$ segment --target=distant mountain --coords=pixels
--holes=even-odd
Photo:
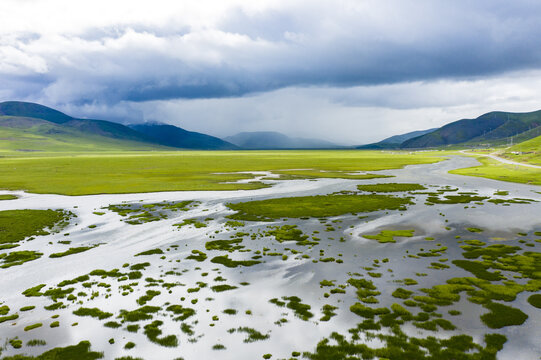
[[[401,146],[403,148],[424,148],[466,143],[470,144],[481,143],[497,143],[508,137],[522,134],[526,135],[528,131],[541,125],[541,110],[533,112],[523,113],[497,112],[492,112],[482,115],[475,119],[463,119],[448,124],[432,132],[404,141]],[[535,135],[532,131],[532,137]]]
[[[143,124],[130,127],[114,122],[104,120],[86,119],[80,119],[72,117],[54,109],[38,104],[25,102],[9,101],[0,103],[0,137],[9,140],[0,144],[0,148],[6,148],[27,151],[63,151],[123,149],[139,150],[180,148],[187,149],[233,149],[237,147],[218,138],[203,134],[188,131],[171,125],[159,124]]]
[[[411,132],[399,135],[392,136],[376,143],[369,144],[358,146],[357,149],[388,149],[399,148],[404,141],[423,135],[427,134],[436,130],[438,128],[432,128],[432,129],[416,131]]]
[[[141,124],[128,125],[134,130],[147,136],[156,142],[168,146],[189,149],[202,149],[223,150],[238,149],[237,146],[216,137],[196,132],[191,132],[176,126],[158,123],[145,123]]]
[[[290,137],[278,132],[243,132],[225,138],[223,139],[243,149],[310,149],[333,148],[340,148],[337,145],[323,140],[316,139],[294,138]]]

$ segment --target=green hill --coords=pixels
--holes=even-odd
[[[85,132],[77,129],[40,119],[10,116],[0,116],[0,151],[13,151],[30,152],[41,151],[64,152],[87,151],[106,151],[129,150],[147,150],[168,149],[159,145],[146,142],[122,139],[118,139]]]
[[[212,149],[236,149],[237,147],[218,138],[203,134],[192,132],[170,125],[137,125],[132,128],[118,123],[102,120],[74,118],[56,110],[39,104],[25,102],[9,101],[0,103],[0,150],[35,151],[99,151],[122,150],[153,150],[158,149],[165,150],[174,148],[207,150]]]
[[[437,130],[437,127],[432,129],[424,130],[409,132],[404,134],[396,135],[387,138],[378,142],[369,144],[362,145],[355,147],[358,149],[395,149],[400,148],[401,144],[407,140],[424,135]]]
[[[238,147],[219,138],[197,132],[193,132],[171,125],[156,123],[146,123],[142,124],[129,125],[131,128],[146,135],[152,140],[161,144],[173,147],[188,149],[221,150],[227,150],[238,149]]]
[[[500,156],[519,162],[532,164],[541,166],[541,135],[532,139],[522,142],[518,143],[515,145],[506,149]]]
[[[541,110],[538,111],[525,113],[492,112],[482,115],[475,119],[464,119],[453,122],[442,127],[430,133],[407,140],[401,144],[401,148],[417,148],[436,147],[455,144],[477,144],[481,143],[500,144],[505,142],[507,138],[512,136],[529,135],[533,137],[536,133],[530,130],[541,126]]]
[[[12,101],[8,101],[0,103],[0,115],[9,116],[43,119],[54,123],[61,124],[72,120],[73,118],[61,112],[45,106],[38,104],[26,102]]]

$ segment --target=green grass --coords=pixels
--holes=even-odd
[[[152,314],[156,313],[162,309],[156,306],[149,306],[147,305],[131,311],[124,310],[120,310],[120,314],[118,317],[124,321],[131,322],[135,322],[143,320],[147,320],[152,319],[153,315]],[[136,328],[131,328],[134,329]]]
[[[43,324],[41,323],[34,323],[36,324],[29,325],[24,328],[25,333],[26,331],[30,331],[37,328],[42,327]]]
[[[376,240],[380,243],[394,243],[396,242],[395,237],[412,237],[414,232],[414,230],[382,230],[379,234],[375,235],[363,235],[363,237],[367,239]]]
[[[160,345],[166,347],[174,347],[178,346],[178,338],[174,335],[170,335],[162,337],[158,337],[162,334],[160,327],[163,323],[161,320],[156,320],[149,324],[144,326],[144,332],[148,339],[152,342]]]
[[[135,255],[136,256],[142,256],[155,255],[164,254],[163,250],[156,248],[157,249],[153,249],[142,252]]]
[[[541,165],[541,135],[532,139],[517,144],[510,148],[506,149],[504,154],[501,155],[501,156],[511,160],[523,163],[527,163],[537,165]],[[513,154],[510,152],[517,152],[520,154]]]
[[[0,254],[0,268],[8,268],[12,266],[22,265],[23,263],[35,260],[41,257],[44,254],[34,251],[25,250],[27,251],[18,251],[7,253]]]
[[[82,307],[72,312],[76,315],[79,316],[88,316],[96,318],[100,320],[102,320],[111,317],[113,314],[106,312],[103,311],[97,308],[84,308]]]
[[[30,236],[47,235],[50,233],[46,229],[52,228],[56,225],[66,225],[71,214],[61,210],[6,210],[0,212],[0,244],[11,243],[16,243]]]
[[[11,314],[13,315],[0,316],[0,324],[4,322],[15,320],[19,318],[19,315],[17,314]]]
[[[58,253],[53,253],[48,257],[52,258],[58,258],[71,255],[73,254],[77,254],[91,249],[95,247],[96,246],[90,246],[86,247],[78,247],[70,248],[66,251]]]
[[[384,195],[325,195],[321,196],[313,196],[281,198],[231,204],[226,204],[230,208],[239,212],[228,217],[235,219],[254,221],[265,221],[277,219],[285,217],[293,218],[310,217],[328,217],[341,215],[350,213],[369,212],[381,210],[389,210],[404,209],[406,205],[412,204],[411,200],[407,198],[402,198]]]
[[[194,309],[174,304],[176,305],[171,305],[166,308],[167,311],[173,312],[173,314],[177,315],[179,315],[172,320],[176,321],[183,321],[196,314],[196,312]]]
[[[211,259],[211,262],[214,263],[223,265],[229,268],[235,268],[239,266],[242,266],[247,267],[255,265],[261,263],[261,261],[253,260],[235,260],[231,259],[226,255],[222,256],[217,256]]]
[[[495,329],[499,329],[506,326],[521,325],[527,320],[528,316],[520,310],[509,306],[497,303],[490,302],[490,303],[484,305],[491,312],[481,315],[481,320],[490,328]]]
[[[2,360],[71,360],[75,359],[80,360],[94,360],[103,358],[103,353],[90,351],[91,345],[89,341],[81,341],[79,344],[62,348],[55,348],[45,352],[42,354],[35,357],[34,356],[20,355],[16,355],[2,358]]]
[[[235,286],[230,285],[226,284],[219,284],[221,285],[216,285],[211,287],[211,290],[214,292],[222,292],[237,289],[237,287]]]
[[[0,195],[0,201],[5,200],[13,200],[19,198],[15,195],[7,194],[2,194],[4,195]]]
[[[357,186],[358,190],[362,191],[371,192],[402,192],[409,191],[426,190],[426,187],[419,184],[411,183],[382,183],[380,184],[375,184],[359,185]]]
[[[247,334],[247,337],[242,341],[245,343],[251,343],[257,341],[261,341],[270,338],[270,335],[261,333],[255,329],[247,327],[238,327],[237,329],[233,328],[228,330],[229,333],[239,332]]]
[[[527,301],[533,306],[537,308],[541,309],[541,294],[534,294],[529,297]]]
[[[93,153],[32,153],[8,152],[5,157],[0,158],[0,188],[16,190],[22,189],[35,193],[55,193],[69,195],[146,192],[182,190],[222,190],[255,189],[266,186],[260,183],[228,184],[223,182],[252,178],[250,174],[235,174],[231,172],[295,169],[307,169],[333,171],[374,171],[400,168],[409,164],[421,164],[437,162],[442,158],[422,154],[390,153],[350,150],[352,151],[217,151],[213,152],[195,151],[186,151],[126,152],[97,154]],[[343,173],[337,173],[332,177],[344,177]]]
[[[453,170],[449,173],[461,175],[481,177],[502,181],[520,183],[537,185],[541,185],[541,169],[529,168],[522,166],[518,166],[505,164],[489,158],[483,157],[476,158],[483,165],[461,169]]]

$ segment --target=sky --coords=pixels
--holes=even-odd
[[[295,136],[317,138],[348,145],[369,143],[397,134],[436,127],[463,118],[473,118],[493,110],[521,112],[541,110],[541,1],[535,0],[256,0],[176,0],[79,0],[0,0],[0,101],[15,100],[37,102],[58,109],[76,117],[105,119],[125,123],[157,121],[222,137],[245,131],[277,131]]]

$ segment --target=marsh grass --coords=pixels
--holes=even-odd
[[[270,221],[282,218],[323,217],[329,217],[352,213],[371,212],[381,210],[404,210],[406,205],[412,204],[411,199],[397,197],[386,195],[322,195],[318,196],[312,196],[271,199],[247,202],[236,203],[234,204],[230,203],[226,205],[233,210],[238,212],[227,217],[238,220],[259,221]],[[295,203],[295,207],[290,205]]]

